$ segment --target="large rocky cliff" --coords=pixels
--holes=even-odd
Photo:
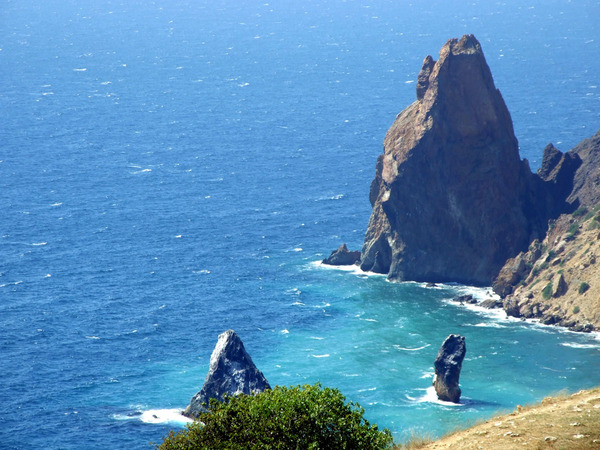
[[[385,137],[383,154],[378,158],[375,178],[371,184],[370,199],[373,209],[361,254],[361,269],[387,274],[391,280],[450,281],[489,286],[507,259],[526,249],[533,240],[545,236],[548,218],[565,208],[556,187],[550,190],[550,182],[531,172],[527,161],[521,161],[510,115],[500,93],[496,88],[479,42],[470,34],[459,39],[451,39],[442,47],[437,62],[430,55],[425,59],[419,75],[416,90],[417,100],[399,114]]]

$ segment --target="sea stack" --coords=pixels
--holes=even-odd
[[[383,154],[378,158],[375,177],[370,188],[370,199],[373,209],[361,254],[362,270],[388,274],[389,279],[434,282],[453,281],[476,285],[490,285],[507,259],[525,250],[533,239],[543,237],[547,225],[549,196],[544,182],[536,175],[532,174],[527,161],[521,161],[510,115],[502,97],[495,84],[479,43],[473,35],[466,35],[459,39],[451,39],[442,48],[437,61],[427,55],[418,77],[416,91],[417,100],[399,114],[385,137]]]
[[[454,334],[448,336],[441,346],[434,364],[435,372],[433,383],[438,399],[449,402],[458,403],[461,395],[461,390],[459,386],[459,378],[463,360],[466,353],[465,337]]]
[[[245,349],[242,341],[233,330],[228,330],[218,336],[218,341],[211,356],[209,370],[202,388],[198,393],[193,396],[190,403],[183,413],[186,417],[197,418],[199,414],[206,411],[211,398],[222,401],[224,395],[232,396],[240,394],[255,394],[271,388],[268,382],[262,373],[255,365]]]
[[[351,265],[355,264],[360,261],[361,255],[361,251],[349,251],[345,243],[337,249],[332,252],[329,257],[322,260],[322,264],[333,265]]]

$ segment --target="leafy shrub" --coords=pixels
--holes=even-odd
[[[574,306],[573,310],[573,314],[577,314],[581,311],[580,310],[579,306]]]
[[[547,284],[542,291],[542,294],[543,298],[547,300],[551,298],[552,294],[552,291],[553,287],[551,282]]]
[[[587,214],[588,213],[588,209],[585,207],[580,207],[572,213],[572,216],[575,217],[581,217]]]
[[[582,294],[586,292],[589,288],[590,287],[588,283],[584,282],[583,281],[580,285],[578,290],[579,294]]]
[[[578,234],[579,230],[579,225],[576,221],[569,226],[569,228],[567,234],[568,237],[573,237]]]
[[[223,404],[211,399],[208,413],[200,414],[198,420],[188,425],[187,429],[176,433],[172,431],[158,448],[166,450],[177,449],[341,449],[380,449],[391,448],[393,442],[391,434],[387,429],[380,431],[376,425],[371,425],[363,418],[364,410],[359,405],[352,402],[347,403],[345,398],[337,389],[323,388],[320,384],[291,387],[283,387],[279,386],[256,395],[242,395],[227,398]]]

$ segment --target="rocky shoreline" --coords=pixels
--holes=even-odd
[[[385,137],[383,154],[379,156],[369,196],[373,209],[361,251],[349,251],[344,244],[322,262],[326,264],[358,264],[363,271],[386,274],[391,281],[456,282],[468,285],[492,287],[502,300],[485,302],[481,306],[502,307],[509,316],[540,320],[543,324],[563,326],[574,331],[588,332],[600,329],[600,271],[596,263],[596,255],[600,256],[600,131],[565,154],[550,143],[545,149],[541,169],[532,174],[527,160],[521,160],[511,118],[500,92],[496,87],[479,42],[472,34],[451,40],[441,48],[438,61],[427,55],[419,74],[416,92],[417,100],[399,114]]]

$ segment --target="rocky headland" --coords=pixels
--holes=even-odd
[[[385,137],[383,154],[377,159],[376,174],[370,189],[370,199],[373,209],[362,250],[361,265],[362,270],[386,273],[390,279],[439,282],[449,281],[477,285],[490,285],[507,259],[526,249],[532,240],[543,238],[551,212],[549,206],[558,203],[541,178],[532,173],[526,160],[521,160],[511,118],[500,92],[496,87],[479,43],[472,34],[459,39],[451,39],[442,47],[437,62],[430,56],[426,57],[419,75],[416,91],[417,100],[399,114]]]
[[[396,281],[451,282],[493,287],[503,300],[487,302],[489,307],[503,306],[509,315],[542,319],[545,323],[563,325],[579,331],[600,330],[600,273],[596,265],[600,244],[598,206],[600,202],[600,132],[565,154],[550,144],[545,148],[542,167],[533,174],[527,160],[521,160],[511,118],[500,92],[496,87],[479,42],[472,34],[459,39],[451,39],[442,47],[437,61],[427,55],[418,77],[415,101],[398,115],[386,135],[369,196],[373,209],[358,263],[362,270],[381,273]],[[345,258],[349,252],[341,247],[338,251]]]

